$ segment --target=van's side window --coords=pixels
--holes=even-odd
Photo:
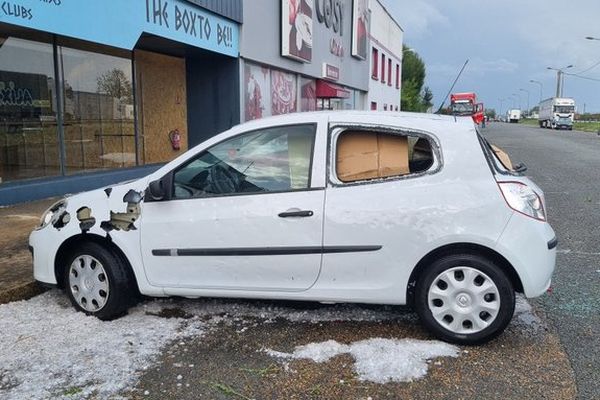
[[[174,198],[186,198],[220,196],[224,195],[290,191],[307,189],[310,184],[310,170],[316,125],[306,125],[284,126],[250,132],[224,141],[201,153],[174,173]]]
[[[392,133],[363,130],[346,130],[339,135],[336,144],[336,174],[338,179],[345,183],[402,176],[426,171],[434,165],[434,155],[430,141],[426,138],[409,135],[391,134]]]

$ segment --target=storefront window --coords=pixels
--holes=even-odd
[[[56,175],[60,174],[60,164],[55,93],[55,83],[52,45],[13,37],[0,35],[0,183],[21,179]]]
[[[132,75],[131,59],[63,47],[59,47],[59,56],[61,61],[64,96],[64,131],[66,172],[70,174],[98,169],[134,166],[136,161]]]

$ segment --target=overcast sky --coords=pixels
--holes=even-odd
[[[556,72],[545,69],[549,67],[560,68],[573,64],[567,72],[580,73],[597,81],[583,79],[572,76],[565,76],[564,97],[574,97],[579,112],[583,112],[584,104],[587,112],[600,112],[600,41],[585,40],[586,35],[600,38],[600,0],[505,0],[501,1],[463,0],[381,0],[404,30],[404,43],[417,51],[426,63],[427,74],[426,83],[433,91],[436,110],[466,59],[470,60],[462,76],[453,91],[475,91],[487,108],[500,109],[499,99],[508,98],[515,94],[520,95],[523,110],[527,105],[527,93],[518,89],[530,91],[530,108],[539,103],[540,86],[529,82],[533,79],[542,82],[544,99],[553,96],[556,91]],[[503,102],[503,111],[512,106],[512,99]],[[513,97],[518,108],[518,96]]]

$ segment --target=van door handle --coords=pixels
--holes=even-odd
[[[278,216],[282,218],[297,217],[310,217],[314,215],[313,211],[309,210],[300,210],[298,211],[289,211],[283,212],[278,214]]]

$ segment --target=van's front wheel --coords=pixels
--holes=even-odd
[[[67,259],[64,277],[64,287],[72,303],[78,310],[105,320],[113,319],[125,314],[135,295],[125,262],[115,253],[99,244],[89,241],[78,246]]]
[[[515,299],[514,288],[505,273],[491,261],[479,255],[463,254],[446,256],[434,262],[422,275],[417,284],[416,299],[415,306],[423,324],[439,338],[449,342],[468,345],[483,343],[495,338],[506,328],[514,313]]]

